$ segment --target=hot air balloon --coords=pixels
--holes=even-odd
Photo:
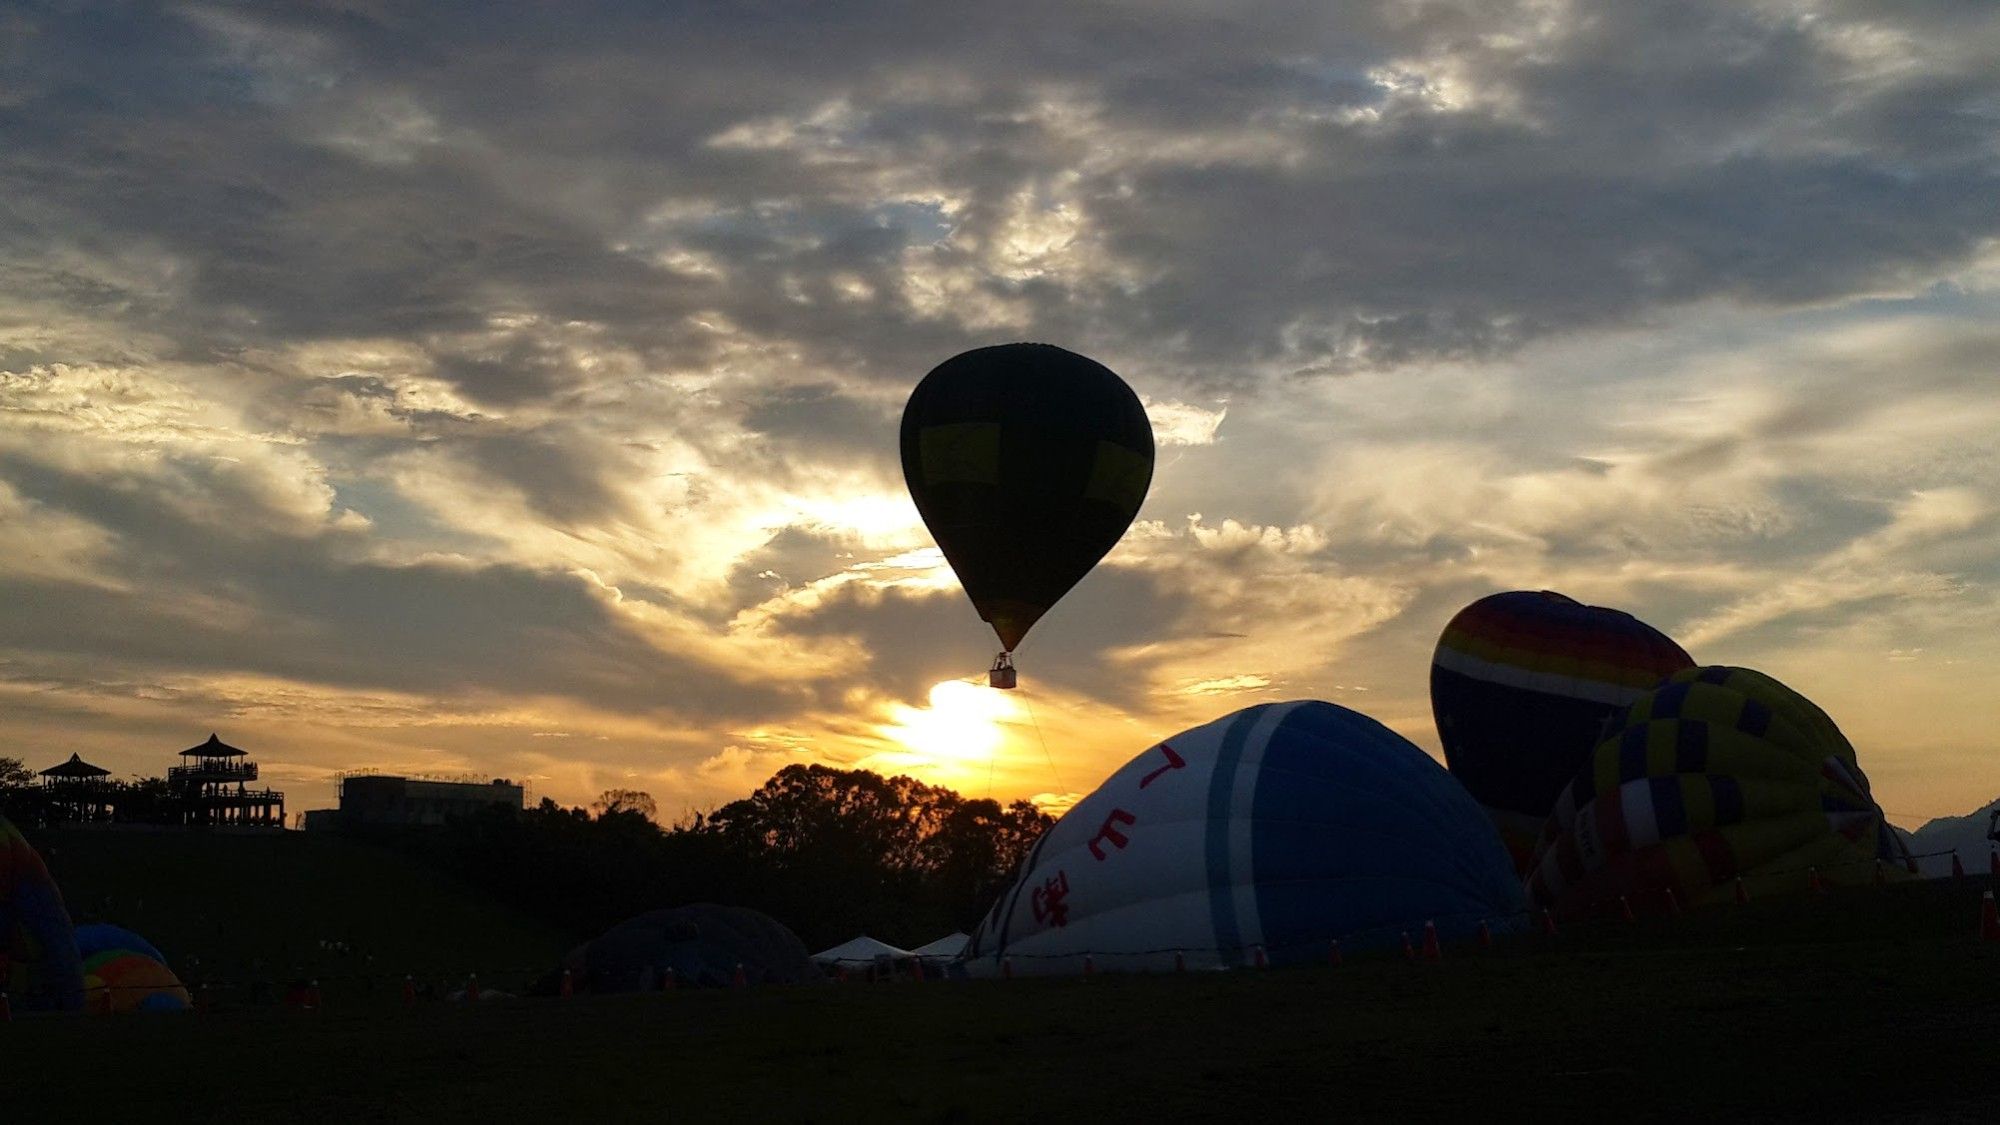
[[[1628,706],[1671,674],[1694,665],[1687,653],[1658,630],[1621,611],[1582,604],[1553,591],[1516,591],[1487,596],[1462,609],[1447,625],[1437,645],[1431,671],[1432,704],[1448,767],[1493,819],[1519,868],[1524,869],[1555,799]]]
[[[1137,396],[1116,374],[1093,360],[1051,345],[1016,343],[967,351],[938,365],[920,382],[907,403],[901,425],[901,457],[906,482],[921,515],[982,619],[990,623],[1002,646],[990,681],[997,687],[1013,687],[1012,653],[1033,625],[1105,555],[1127,529],[1147,494],[1154,462],[1153,432]]]
[[[85,1009],[95,1014],[118,1014],[134,1012],[186,1011],[191,1006],[191,997],[162,954],[146,940],[120,927],[105,924],[89,924],[76,927],[75,938],[84,976]]]
[[[1492,825],[1458,783],[1419,748],[1365,715],[1322,701],[1257,705],[1169,738],[1131,760],[1057,822],[1032,849],[1016,882],[996,902],[967,946],[959,967],[973,975],[1078,973],[1089,955],[1095,968],[1145,970],[1297,963],[1324,959],[1335,939],[1351,950],[1386,947],[1433,921],[1443,939],[1469,937],[1483,921],[1495,932],[1518,927],[1524,907],[1520,884]]]
[[[627,992],[662,986],[670,978],[679,986],[728,986],[736,980],[739,968],[745,980],[755,983],[806,983],[821,979],[803,943],[789,928],[759,911],[737,906],[693,904],[647,912],[626,920],[571,951],[564,961],[577,989],[592,992]]]
[[[1751,895],[1805,892],[1815,871],[1823,884],[1867,884],[1880,877],[1904,879],[1915,869],[1907,848],[1888,825],[1850,744],[1823,710],[1777,680],[1750,669],[1716,666],[1684,670],[1634,704],[1622,727],[1597,746],[1585,768],[1560,797],[1543,833],[1526,885],[1535,902],[1569,915],[1586,914],[1623,898],[1632,908],[1663,907],[1668,889],[1681,906],[1728,900],[1740,876]]]
[[[8,994],[12,1006],[27,1010],[74,1010],[82,1006],[82,975],[69,917],[61,897],[40,856],[12,824],[0,816],[0,990]]]

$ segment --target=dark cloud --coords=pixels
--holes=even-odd
[[[1536,336],[1717,296],[1781,304],[1834,298],[1958,263],[1995,233],[1992,69],[1890,67],[1853,52],[1941,48],[1994,34],[1960,12],[1846,8],[1820,18],[1724,5],[1649,2],[1611,6],[1554,26],[1532,6],[1386,6],[1327,15],[1277,5],[1241,19],[1167,5],[1139,19],[1112,9],[1050,8],[1042,20],[941,18],[896,6],[692,13],[617,5],[368,12],[351,6],[37,15],[27,70],[10,91],[0,187],[32,204],[6,237],[26,282],[63,301],[116,302],[103,281],[35,262],[35,244],[53,233],[97,250],[148,243],[183,263],[155,321],[198,349],[234,339],[451,332],[509,310],[601,323],[640,353],[697,365],[713,354],[685,318],[716,309],[742,330],[841,371],[902,379],[984,335],[907,298],[907,254],[968,274],[960,301],[1016,301],[1039,330],[1208,371],[1249,358],[1342,370],[1506,350]],[[1060,269],[1009,279],[991,268],[1023,191],[1041,207],[1068,206],[1131,284]],[[561,392],[579,376],[519,341],[495,354],[441,354],[442,369],[481,401],[505,404]],[[709,256],[717,272],[690,275],[651,255],[666,248]],[[759,147],[709,142],[762,120],[771,134]],[[1869,31],[1900,32],[1907,43],[1853,46]],[[952,197],[948,216],[909,193]],[[874,295],[839,300],[843,276]]]
[[[1766,310],[1921,292],[1975,262],[2000,233],[2000,23],[1974,3],[1381,3],[1377,4],[667,5],[599,4],[17,6],[0,31],[0,371],[38,369],[0,423],[1,482],[38,511],[106,530],[92,583],[10,578],[0,633],[22,660],[146,682],[149,673],[250,671],[351,689],[555,696],[696,725],[843,708],[854,685],[914,701],[935,681],[983,669],[991,643],[959,595],[829,577],[915,545],[881,532],[900,395],[939,360],[972,346],[1038,337],[1104,356],[1151,398],[1229,407],[1243,440],[1163,457],[1164,528],[1197,509],[1255,523],[1236,548],[1155,545],[1098,572],[1034,633],[1027,674],[1129,709],[1216,645],[1214,677],[1318,675],[1353,629],[1413,677],[1442,618],[1489,583],[1575,564],[1676,563],[1728,541],[1801,566],[1881,524],[1886,494],[1991,481],[1980,451],[1953,437],[1956,466],[1910,468],[1865,498],[1828,483],[1843,435],[1912,401],[1965,402],[1990,380],[1989,339],[1963,331],[1898,372],[1829,351],[1791,383],[1769,374],[1742,416],[1626,439],[1604,413],[1531,401],[1456,414],[1433,402],[1347,424],[1313,379],[1536,356],[1535,348],[1708,308]],[[762,685],[643,633],[649,617],[677,621],[716,644],[857,642],[871,659]],[[1260,537],[1299,520],[1326,451],[1354,447],[1322,515],[1346,540],[1309,549]],[[1693,618],[1699,579],[1631,576],[1627,587]],[[869,493],[874,531],[835,526],[840,490]],[[173,384],[173,402],[154,403],[127,373]],[[1551,393],[1641,377],[1609,367]],[[518,496],[527,535],[492,527]],[[58,369],[106,368],[74,393]],[[1394,613],[1408,626],[1394,639],[1367,630]],[[730,633],[764,612],[770,634]]]
[[[119,545],[112,566],[128,586],[120,592],[93,586],[8,583],[0,602],[0,633],[15,652],[105,659],[111,666],[202,673],[248,672],[340,687],[454,695],[465,692],[560,696],[613,711],[743,718],[783,707],[784,688],[747,686],[688,657],[671,655],[610,612],[601,595],[576,575],[444,562],[391,565],[370,561],[352,538],[333,533],[305,538],[273,538],[257,522],[202,526],[191,523],[145,487],[80,478],[9,460],[0,469],[29,498],[117,530]]]

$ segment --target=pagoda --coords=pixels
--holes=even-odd
[[[224,825],[284,826],[284,793],[272,790],[249,788],[249,783],[258,780],[258,767],[243,750],[223,742],[212,732],[206,742],[178,753],[186,764],[169,768],[167,779],[177,798],[184,824],[199,826]]]
[[[86,822],[109,821],[113,819],[118,788],[106,781],[110,771],[82,760],[78,754],[72,753],[70,760],[40,771],[44,806],[52,816],[61,821]]]

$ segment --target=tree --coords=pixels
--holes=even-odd
[[[34,784],[36,775],[20,758],[0,757],[0,790],[26,788]]]
[[[657,817],[657,803],[650,794],[642,790],[620,789],[611,789],[603,792],[591,807],[600,819],[625,815],[635,815],[650,822]]]

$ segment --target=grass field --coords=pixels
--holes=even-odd
[[[0,1029],[7,1121],[149,1118],[373,1121],[463,1119],[1090,1120],[1320,1118],[1567,1121],[1574,1119],[1992,1120],[2000,1088],[2000,946],[1975,939],[1979,883],[1846,891],[1811,901],[1765,902],[1632,926],[1617,923],[1516,940],[1492,952],[1453,948],[1439,964],[1353,958],[1344,967],[1176,976],[865,985],[402,1007],[361,1000],[310,1014],[261,1007],[186,1017],[25,1019]]]
[[[381,848],[328,835],[291,832],[245,835],[72,831],[49,834],[39,842],[76,921],[106,921],[127,927],[156,944],[187,981],[216,981],[215,998],[222,1004],[271,1002],[273,987],[291,978],[321,978],[330,996],[352,997],[365,991],[398,997],[403,974],[457,982],[469,971],[482,972],[488,987],[518,988],[534,973],[546,971],[583,935],[570,934],[514,911],[487,895]]]

